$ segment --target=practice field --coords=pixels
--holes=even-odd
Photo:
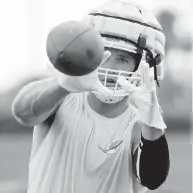
[[[30,132],[26,134],[1,134],[0,137],[0,193],[26,193],[27,176],[29,155],[30,155],[31,139],[32,136]],[[152,192],[156,193],[192,193],[192,173],[191,175],[192,167],[192,152],[190,140],[188,137],[183,134],[175,134],[171,133],[167,135],[170,150],[171,162],[171,167],[167,182],[158,190]],[[21,191],[16,191],[17,186]],[[7,191],[12,188],[14,190]]]

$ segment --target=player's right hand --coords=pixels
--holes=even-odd
[[[90,73],[86,75],[78,76],[70,76],[63,73],[59,71],[53,67],[54,75],[59,85],[60,86],[69,92],[78,93],[78,92],[91,91],[95,91],[101,93],[105,95],[107,94],[108,96],[109,90],[105,87],[104,87],[98,78],[97,72],[99,67],[97,69]],[[103,59],[100,65],[100,66],[109,58],[111,54],[109,51],[105,51],[104,54]]]

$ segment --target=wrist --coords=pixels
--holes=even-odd
[[[68,95],[69,94],[71,93],[63,87],[61,85],[57,84],[57,88],[56,89],[58,93],[58,95],[62,97],[62,98]]]
[[[162,115],[163,112],[160,106],[154,105],[154,106],[147,104],[142,107],[144,108],[138,108],[139,116],[140,121],[145,125],[149,126],[150,127],[162,130],[165,130],[167,127],[164,122]]]

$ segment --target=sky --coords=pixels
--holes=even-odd
[[[48,33],[52,27],[62,22],[70,20],[75,20],[79,19],[88,12],[88,10],[105,2],[107,0],[83,0],[79,1],[75,0],[32,0],[7,0],[5,1],[1,1],[0,6],[0,59],[0,88],[7,87],[17,81],[21,76],[26,74],[31,71],[40,70],[45,68],[47,59],[45,51],[45,42]],[[163,8],[174,10],[180,14],[181,21],[181,26],[177,26],[177,30],[191,29],[190,8],[191,0],[134,0],[154,13],[156,13]]]

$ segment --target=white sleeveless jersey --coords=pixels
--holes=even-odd
[[[29,167],[29,182],[28,193],[140,193],[133,190],[133,180],[135,179],[132,168],[131,149],[131,134],[134,123],[137,121],[137,116],[136,109],[131,105],[119,116],[115,118],[105,118],[92,110],[87,101],[87,93],[82,94],[72,94],[67,96],[57,113],[54,121],[48,133],[43,137],[41,136],[44,129],[43,126],[36,126],[34,129],[34,136],[32,150],[36,145],[36,149],[31,156]],[[101,149],[106,150],[112,146],[112,144],[118,144],[117,146],[109,151],[102,151]]]

